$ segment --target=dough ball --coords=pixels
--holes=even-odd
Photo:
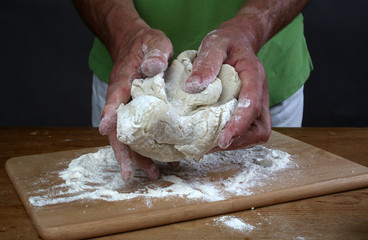
[[[151,78],[133,80],[131,91],[132,99],[127,105],[121,104],[117,112],[117,136],[119,140],[140,154],[159,161],[168,162],[179,161],[186,157],[191,159],[198,160],[206,153],[217,145],[218,135],[229,119],[237,106],[237,98],[241,87],[241,83],[237,73],[232,66],[224,64],[216,80],[200,93],[191,94],[181,90],[186,80],[190,75],[192,70],[192,64],[197,54],[193,49],[182,53],[172,63],[165,74],[161,73]]]

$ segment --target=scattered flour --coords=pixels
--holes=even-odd
[[[262,186],[268,183],[276,172],[289,167],[292,162],[289,154],[280,150],[271,149],[263,146],[258,146],[248,149],[219,152],[206,155],[198,162],[186,159],[180,162],[179,167],[174,168],[165,163],[158,162],[162,178],[154,181],[146,179],[144,172],[139,169],[131,182],[123,182],[120,175],[119,166],[116,161],[111,146],[102,148],[96,152],[83,155],[71,161],[68,167],[60,172],[56,173],[61,179],[63,183],[55,185],[51,188],[43,189],[30,193],[29,202],[35,206],[43,206],[53,204],[70,202],[80,200],[94,200],[117,201],[141,197],[145,198],[146,204],[150,208],[152,198],[180,197],[187,199],[198,199],[209,202],[224,200],[236,196],[245,196],[253,194],[252,188],[256,186]],[[50,181],[49,173],[40,178],[39,182],[33,183],[36,185]]]
[[[220,225],[224,225],[227,227],[243,232],[250,232],[256,228],[254,226],[244,222],[242,219],[236,217],[230,216],[221,216],[223,217],[215,218],[214,220],[216,224]]]

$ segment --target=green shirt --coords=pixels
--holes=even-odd
[[[198,48],[203,38],[210,32],[215,29],[223,22],[233,17],[237,12],[243,3],[243,0],[200,0],[134,0],[135,6],[140,15],[150,27],[162,30],[172,42],[174,50],[174,58],[180,53],[185,50]],[[293,21],[265,44],[258,54],[259,59],[260,59],[266,71],[269,86],[270,102],[270,106],[277,104],[289,97],[302,87],[309,75],[313,67],[304,36],[303,29],[303,17],[300,13]],[[113,66],[113,62],[106,48],[98,38],[95,38],[89,59],[89,65],[92,71],[101,79],[107,83],[109,80],[110,72]]]

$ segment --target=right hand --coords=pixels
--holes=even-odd
[[[125,182],[131,180],[134,174],[136,165],[143,170],[149,179],[157,179],[159,176],[159,170],[152,160],[130,150],[128,146],[117,140],[116,129],[117,116],[116,111],[121,103],[127,104],[131,98],[130,92],[132,81],[137,78],[151,77],[163,71],[167,68],[169,59],[172,57],[173,48],[171,43],[164,33],[158,30],[152,29],[146,26],[130,29],[120,36],[116,38],[109,50],[114,62],[106,97],[106,103],[102,111],[101,119],[99,130],[102,135],[107,135],[116,157],[119,164],[122,178]]]

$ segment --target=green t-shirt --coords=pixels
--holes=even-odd
[[[162,30],[172,42],[174,50],[174,58],[180,53],[185,50],[194,49],[198,49],[203,38],[210,32],[215,29],[223,22],[235,16],[244,1],[242,0],[229,0],[225,1],[221,0],[154,0],[135,0],[134,3],[137,10],[140,15],[150,27]],[[303,16],[300,14],[287,26],[265,44],[258,54],[258,56],[265,68],[269,86],[270,102],[270,106],[277,104],[289,97],[299,89],[305,83],[313,67],[304,36],[303,29]],[[89,58],[89,65],[92,71],[101,79],[107,83],[109,80],[110,72],[113,66],[113,62],[106,48],[100,40],[96,37]]]

